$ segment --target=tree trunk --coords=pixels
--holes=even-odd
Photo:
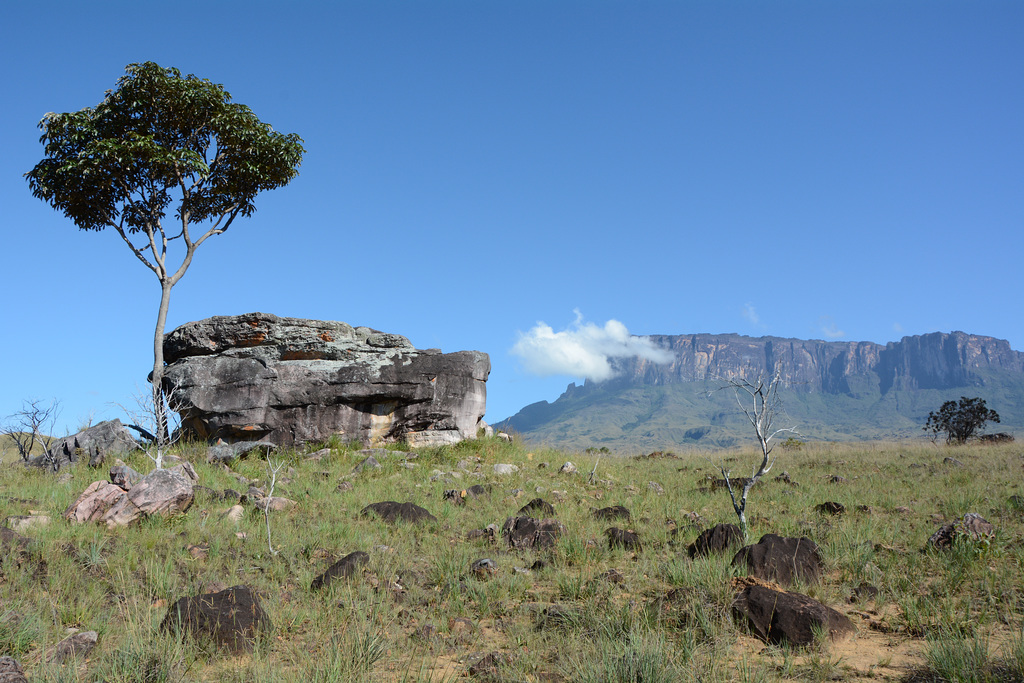
[[[167,421],[162,385],[164,370],[163,340],[167,314],[169,309],[169,302],[172,285],[167,279],[161,279],[161,285],[162,295],[154,335],[154,364],[151,378],[153,399],[154,416],[156,423],[156,431],[158,454],[168,442]]]

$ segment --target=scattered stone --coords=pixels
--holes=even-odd
[[[742,545],[743,536],[739,527],[734,524],[719,524],[700,533],[693,543],[688,546],[687,553],[690,558],[703,557],[713,553],[722,554],[737,546]]]
[[[979,440],[983,443],[990,444],[1009,443],[1014,441],[1014,436],[1008,433],[1000,432],[1000,433],[980,435]]]
[[[653,481],[649,481],[646,487],[657,495],[664,495],[664,487],[660,483]]]
[[[576,465],[570,461],[567,461],[560,467],[559,472],[563,473],[568,474],[576,473],[578,470]]]
[[[828,477],[828,482],[834,484],[843,484],[847,483],[847,479],[845,477],[838,475],[832,475]]]
[[[733,558],[732,565],[736,567],[746,567],[749,575],[768,581],[776,581],[787,587],[798,580],[808,584],[817,583],[824,568],[819,548],[813,541],[805,537],[798,538],[784,537],[769,533],[762,536],[758,543],[743,547]]]
[[[959,460],[955,458],[951,457],[945,457],[943,461],[944,464],[960,468],[964,467],[964,464]]]
[[[841,515],[846,512],[845,506],[837,502],[831,501],[820,504],[814,508],[818,513],[835,516]]]
[[[714,478],[709,475],[710,486],[711,491],[722,489],[728,490],[730,483],[734,490],[742,490],[751,479],[747,477],[737,477],[727,480],[724,478]]]
[[[234,653],[251,651],[256,638],[270,631],[272,625],[269,617],[263,609],[256,591],[247,586],[238,585],[219,592],[181,598],[172,604],[161,624],[161,630],[175,633],[179,631],[197,637],[205,637]]]
[[[202,544],[192,544],[187,547],[187,551],[192,558],[198,560],[204,560],[208,559],[210,547],[206,542]]]
[[[0,683],[28,683],[28,679],[26,678],[19,662],[11,657],[6,656],[0,656]]]
[[[523,516],[532,516],[531,513],[535,512],[542,516],[555,516],[555,510],[553,505],[545,501],[541,498],[535,498],[518,510],[518,515]]]
[[[313,579],[310,589],[315,591],[325,587],[336,580],[354,577],[369,561],[368,553],[361,551],[356,551],[347,555],[330,566],[325,572]]]
[[[489,484],[482,485],[478,484],[469,487],[465,489],[452,489],[443,491],[443,499],[458,505],[464,504],[467,499],[474,499],[489,496],[493,487]]]
[[[259,455],[265,456],[276,451],[278,446],[269,441],[240,441],[233,443],[218,443],[208,448],[206,459],[208,463],[216,463],[227,464],[237,459],[244,459],[255,451],[260,451]]]
[[[788,471],[784,471],[776,476],[774,480],[781,483],[789,484],[793,483],[790,475]]]
[[[353,490],[354,486],[352,482],[346,480],[342,480],[337,486],[335,490],[338,492],[344,492]]]
[[[624,575],[616,569],[612,568],[601,574],[601,578],[613,584],[622,584],[626,581]]]
[[[498,439],[507,443],[512,443],[514,437],[504,432],[497,432],[495,435]]]
[[[626,530],[615,527],[610,527],[604,532],[608,542],[609,549],[620,548],[637,551],[641,550],[641,543],[638,534],[632,530]]]
[[[438,638],[438,632],[437,627],[430,623],[426,623],[416,628],[410,635],[411,639],[427,642],[432,642]]]
[[[554,519],[537,519],[521,516],[513,518],[508,518],[501,529],[502,534],[511,548],[538,548],[553,547],[557,538],[566,531],[562,523]]]
[[[779,645],[786,643],[798,647],[815,645],[815,632],[826,633],[831,641],[839,640],[855,633],[855,627],[848,617],[807,596],[797,593],[773,589],[759,584],[746,586],[736,597],[732,606],[734,616],[748,625],[753,635],[768,643]]]
[[[410,502],[400,503],[392,501],[385,501],[367,505],[360,514],[365,517],[375,514],[388,523],[393,523],[400,519],[412,523],[437,522],[436,518],[425,509]]]
[[[235,524],[237,524],[242,521],[242,517],[246,514],[246,509],[239,505],[232,505],[224,514],[224,519]]]
[[[469,677],[477,677],[486,678],[490,680],[497,680],[503,669],[512,665],[512,659],[509,654],[498,652],[493,652],[487,654],[469,668]]]
[[[95,630],[75,633],[57,644],[48,654],[46,658],[48,662],[60,664],[71,658],[85,658],[96,646],[98,639],[98,634]],[[7,680],[0,674],[0,683]]]
[[[493,467],[493,472],[497,475],[510,475],[519,470],[518,466],[511,464],[495,464]]]
[[[630,511],[622,505],[617,505],[596,509],[592,509],[592,515],[595,519],[607,521],[622,520],[629,521],[631,517]]]
[[[332,455],[332,451],[331,448],[323,448],[305,456],[305,461],[319,462],[325,459],[329,459]]]
[[[579,609],[567,607],[557,604],[552,604],[541,611],[538,617],[536,625],[537,630],[546,630],[552,628],[571,628],[580,621],[581,613]]]
[[[254,507],[263,512],[282,512],[294,507],[299,503],[286,497],[274,496],[261,498],[254,501]]]
[[[19,533],[26,533],[34,527],[46,527],[50,522],[50,516],[39,513],[34,513],[29,515],[17,516],[8,517],[6,521],[8,527],[12,530]]]
[[[488,558],[482,558],[484,559],[479,559],[472,563],[471,568],[472,573],[479,579],[487,579],[497,573],[498,567],[494,561]]]
[[[853,603],[874,599],[878,596],[879,592],[878,588],[865,582],[863,582],[853,589],[848,599],[848,602]]]
[[[56,473],[63,467],[76,462],[84,455],[91,461],[102,462],[106,455],[124,454],[138,449],[138,444],[131,434],[118,419],[102,422],[53,443],[45,454],[30,459],[27,464],[38,467],[45,467]]]
[[[360,473],[369,469],[380,469],[381,465],[375,457],[371,455],[362,460],[352,471],[356,473]]]
[[[994,526],[977,513],[966,513],[962,518],[951,523],[946,524],[939,528],[929,539],[926,547],[941,549],[951,548],[956,542],[965,541],[976,543],[988,542],[993,536],[995,532]]]

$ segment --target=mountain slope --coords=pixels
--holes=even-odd
[[[535,402],[498,425],[535,442],[566,448],[607,447],[616,452],[643,452],[655,449],[725,447],[751,441],[750,428],[725,380],[740,377],[753,378],[778,364],[782,369],[784,413],[778,420],[778,426],[796,426],[802,438],[820,440],[921,437],[927,414],[946,400],[978,395],[1000,414],[1003,423],[991,426],[989,431],[1011,431],[1024,428],[1024,354],[1011,349],[1007,341],[957,332],[912,336],[884,345],[867,342],[832,342],[723,334],[669,335],[651,336],[654,342],[673,351],[674,361],[662,366],[640,358],[618,363],[616,378],[602,383],[571,384],[554,403]]]

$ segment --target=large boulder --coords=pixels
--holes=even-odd
[[[168,363],[164,379],[166,387],[174,390],[184,430],[199,438],[233,441],[262,439],[283,446],[326,440],[333,435],[365,443],[404,440],[413,446],[443,445],[475,437],[483,422],[490,361],[484,352],[466,351],[444,354],[435,349],[417,351],[405,337],[338,322],[284,318],[259,312],[236,316],[219,316],[183,325],[165,336],[164,353]]]
[[[269,632],[272,628],[271,620],[263,608],[256,591],[247,586],[239,585],[218,592],[180,598],[169,608],[161,625],[161,630],[176,633],[180,632],[197,637],[204,637],[234,653],[250,651],[258,637]]]
[[[754,635],[768,643],[779,644],[787,643],[794,646],[809,646],[815,644],[815,636],[819,633],[834,641],[855,633],[855,627],[849,618],[835,610],[805,595],[793,592],[778,590],[768,586],[753,584],[745,587],[736,597],[732,607],[734,616],[739,620],[747,623]]]
[[[758,543],[741,548],[731,561],[734,567],[745,567],[749,575],[769,581],[775,581],[789,587],[798,580],[808,584],[816,584],[824,570],[824,564],[817,544],[808,538],[781,537],[770,533],[762,536]]]
[[[74,434],[58,440],[52,444],[47,452],[28,461],[30,465],[47,468],[57,471],[62,467],[76,462],[83,457],[95,463],[101,463],[105,456],[125,453],[138,449],[138,444],[131,434],[117,418],[96,424]]]

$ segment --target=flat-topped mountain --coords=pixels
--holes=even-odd
[[[928,413],[945,401],[962,395],[983,397],[1002,417],[998,432],[1024,428],[1024,353],[1011,349],[1008,341],[961,332],[909,336],[888,344],[754,337],[731,334],[652,335],[653,343],[672,351],[673,360],[665,365],[638,358],[616,361],[617,377],[602,383],[571,384],[555,403],[534,403],[498,425],[536,441],[569,448],[604,447],[636,453],[650,448],[737,445],[750,438],[731,391],[723,388],[729,378],[753,378],[779,365],[783,375],[784,426],[794,425],[807,439],[919,438]]]

